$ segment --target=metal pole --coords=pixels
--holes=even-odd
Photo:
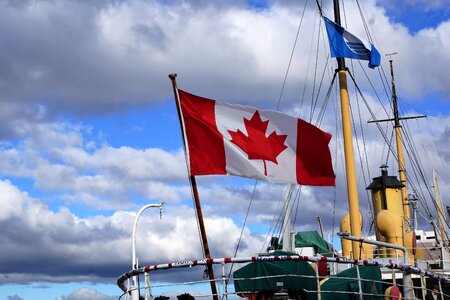
[[[361,237],[361,220],[359,206],[357,187],[356,172],[353,147],[352,126],[349,97],[348,92],[345,62],[344,58],[339,57],[337,58],[338,70],[337,68],[339,82],[340,98],[344,146],[345,164],[347,187],[351,233],[354,236]],[[335,24],[341,25],[339,5],[339,0],[333,0]],[[360,259],[360,255],[357,242],[352,242],[353,258],[355,259]]]
[[[316,274],[317,288],[317,299],[320,300],[321,300],[321,294],[320,285],[319,270],[318,271],[319,267],[318,262],[316,262],[316,266],[315,270]]]
[[[424,277],[422,277],[420,278],[421,288],[421,296],[422,300],[425,300],[425,290],[427,289],[424,289]]]
[[[294,187],[294,185],[290,184],[286,192],[286,209],[284,218],[283,231],[283,243],[282,250],[285,251],[293,251],[294,247],[292,247],[293,243],[292,239],[291,228],[290,224],[291,218],[290,219],[292,208],[292,202],[291,200]]]
[[[358,286],[359,296],[359,300],[363,300],[362,290],[361,281],[361,276],[359,272],[359,266],[357,265],[355,265],[356,271],[356,275],[358,278]]]
[[[442,289],[441,281],[439,280],[438,279],[438,283],[440,294],[440,296],[441,300],[444,300],[444,297]]]
[[[404,219],[408,225],[410,220],[409,202],[407,197],[406,186],[405,162],[404,158],[403,149],[401,129],[402,127],[399,121],[400,120],[398,111],[397,98],[395,87],[394,75],[393,66],[393,60],[389,59],[391,76],[392,96],[394,117],[394,126],[396,138],[396,142],[398,161],[399,175],[401,183],[404,185],[400,190],[402,199]],[[398,53],[391,53],[390,56],[397,54]]]
[[[324,238],[323,229],[321,220],[320,216],[316,216],[316,220],[318,224],[320,232],[322,238]]]
[[[150,282],[150,276],[149,272],[145,273],[144,276],[146,285],[145,300],[152,300],[154,299]]]
[[[366,243],[396,249],[403,251],[404,255],[404,265],[408,265],[408,253],[406,247],[401,246],[384,242],[376,241],[350,235],[348,232],[340,232],[336,234],[338,234],[341,238],[359,242],[362,243]],[[413,290],[411,287],[411,275],[404,271],[403,272],[403,292],[405,300],[410,300],[414,299],[414,295]]]
[[[189,177],[195,208],[201,237],[202,241],[204,254],[206,259],[211,259],[204,221],[200,201],[196,181],[195,176],[191,175],[190,174],[189,166],[188,169]],[[177,74],[173,73],[168,75],[172,83],[173,90],[182,133],[183,145],[186,154],[187,152],[187,146],[186,141],[184,124],[182,118],[181,104],[176,80]],[[212,264],[207,264],[207,269],[210,282],[211,289],[213,300],[218,300],[218,295],[214,275]]]
[[[225,263],[222,263],[222,271],[223,287],[223,294],[222,299],[228,299],[228,295],[227,282],[227,278],[225,272]]]
[[[363,300],[363,295],[362,290],[361,279],[360,274],[359,265],[356,264],[355,266],[358,280],[358,282],[359,296],[360,300]]]
[[[132,235],[132,269],[136,269],[138,268],[137,264],[136,251],[136,235],[137,225],[140,215],[147,209],[153,207],[159,207],[161,212],[162,206],[165,203],[161,202],[157,204],[148,204],[144,206],[140,209],[135,217],[133,226]],[[139,292],[139,285],[136,279],[137,275],[132,277],[131,298],[133,300],[139,300],[140,293]]]

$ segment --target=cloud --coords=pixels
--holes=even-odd
[[[86,140],[89,136],[83,127],[66,122],[37,125],[30,138],[25,137],[18,147],[1,150],[2,172],[10,177],[28,178],[36,183],[36,188],[45,192],[52,192],[58,200],[66,203],[53,210],[49,208],[50,199],[38,199],[21,190],[10,181],[4,180],[0,182],[3,209],[0,213],[0,223],[4,229],[0,237],[6,252],[11,254],[2,262],[7,274],[1,278],[2,282],[27,282],[31,280],[56,281],[102,281],[127,271],[130,264],[130,232],[134,215],[141,203],[131,198],[126,202],[120,201],[131,187],[136,194],[149,195],[151,199],[166,201],[163,218],[159,221],[157,211],[147,212],[140,221],[138,248],[141,264],[150,264],[202,257],[194,213],[190,206],[190,188],[184,183],[173,184],[181,175],[170,172],[160,178],[152,177],[151,169],[161,171],[161,175],[184,159],[180,152],[172,153],[159,149],[146,149],[140,150],[129,147],[114,148],[108,145],[85,148],[86,144],[96,144],[96,141]],[[259,235],[278,222],[286,191],[284,186],[258,183],[254,192],[254,180],[241,181],[233,177],[212,176],[199,179],[199,188],[209,240],[214,257],[230,256],[234,252],[249,203],[253,199],[239,254],[243,256],[248,256],[264,250],[270,236]],[[294,207],[296,214],[296,230],[317,230],[315,216],[320,216],[326,231],[335,228],[346,211],[346,192],[341,159],[335,157],[338,188],[321,188],[303,187],[298,202]],[[370,169],[375,171],[381,162],[381,146],[373,134],[366,136],[367,156],[371,164]],[[430,127],[441,126],[438,143],[447,144],[450,119],[444,116],[429,118]],[[95,216],[93,212],[86,216],[77,216],[69,207],[77,208],[83,202],[99,210],[115,208],[115,213]],[[433,135],[429,132],[411,126],[412,133],[420,138],[421,144],[431,144]],[[367,215],[368,203],[365,199],[365,187],[362,183],[359,188],[360,202],[363,215]],[[434,167],[442,164],[442,158],[419,150]],[[17,270],[16,265],[25,263],[36,274],[30,277],[26,270]],[[65,261],[65,267],[48,267],[49,261]],[[355,122],[365,123],[368,114]],[[369,184],[371,177],[379,176],[376,172],[366,178]],[[152,164],[153,159],[158,162],[165,161],[164,165]],[[43,153],[39,148],[43,145],[49,145]],[[332,143],[339,143],[339,136],[335,136]],[[368,99],[377,110],[374,99]],[[390,167],[395,174],[395,162]],[[442,175],[446,178],[450,175],[444,171]],[[127,165],[129,161],[133,162],[131,167]],[[365,225],[370,228],[370,221]]]
[[[117,211],[110,216],[97,216],[85,218],[77,217],[74,213],[63,207],[56,211],[52,211],[39,200],[35,199],[20,191],[8,181],[2,180],[0,184],[3,205],[5,209],[1,211],[0,222],[1,229],[0,238],[4,251],[9,254],[0,258],[3,270],[0,282],[17,282],[46,281],[53,282],[82,281],[108,281],[130,269],[131,230],[135,212]],[[164,211],[163,218],[159,219],[157,210],[150,210],[141,217],[138,228],[137,253],[142,264],[151,264],[190,259],[197,259],[202,257],[194,211],[190,208],[168,206]],[[223,257],[233,253],[241,230],[232,219],[222,216],[206,216],[205,221],[212,250],[215,257]],[[262,239],[256,235],[252,236],[250,230],[244,230],[244,237],[246,244],[241,247],[241,252],[249,255],[256,252],[255,245],[261,245]],[[17,268],[18,265],[26,265],[28,268]],[[55,263],[64,261],[63,265]],[[30,275],[29,270],[34,270]]]
[[[133,147],[125,142],[118,146],[111,145],[88,124],[87,117],[100,118],[114,114],[122,115],[127,108],[153,107],[172,98],[172,90],[166,74],[177,71],[179,87],[211,98],[274,107],[279,96],[303,6],[292,1],[274,2],[263,9],[250,8],[246,1],[164,1],[0,1],[0,35],[6,39],[0,46],[1,127],[0,132],[0,192],[2,199],[0,242],[6,255],[0,257],[1,272],[0,283],[51,282],[109,282],[130,268],[130,233],[135,213],[144,201],[166,202],[161,221],[157,210],[145,212],[138,226],[138,256],[142,265],[202,257],[181,144],[170,149],[160,147]],[[276,223],[283,204],[284,186],[259,183],[254,192],[254,182],[210,176],[198,180],[209,240],[213,257],[229,256],[234,252],[249,203],[253,200],[239,254],[245,256],[263,251],[267,238],[263,235]],[[367,1],[364,8],[369,13],[366,19],[378,48],[383,52],[399,51],[395,61],[397,91],[412,100],[436,94],[448,101],[450,88],[447,83],[449,59],[449,20],[413,34],[404,26],[389,19],[385,10],[373,1]],[[316,68],[316,89],[323,72],[326,83],[330,79],[334,68],[326,59],[315,60],[315,53],[327,54],[326,39],[322,27],[320,44],[310,42],[319,31],[319,16],[313,2],[305,17],[281,104],[283,110],[309,119],[309,110],[298,103],[310,103],[316,96],[321,102],[328,86],[323,82],[320,97],[312,93],[313,84],[305,84]],[[335,130],[335,116],[333,111],[325,115],[322,128],[334,134],[332,145],[338,184],[337,189],[304,187],[294,208],[298,215],[296,229],[317,229],[315,216],[321,217],[326,230],[333,230],[347,210],[342,158],[338,153],[342,138]],[[449,156],[450,118],[445,115],[428,117],[429,127],[439,132],[433,133],[411,126],[411,130],[426,146],[437,142],[441,156],[419,148],[419,155],[429,168],[443,166]],[[366,173],[367,182],[378,175],[377,168],[386,158],[387,149],[381,145],[378,133],[373,129],[358,146],[367,148],[361,159],[373,173]],[[366,36],[356,8],[348,4],[349,30],[361,36]],[[82,289],[60,299],[108,299],[94,290]],[[372,94],[371,88],[357,62],[347,62],[363,90]],[[373,117],[364,109],[360,99],[351,94],[353,107],[361,103],[361,119],[354,118],[357,127],[370,127],[365,122]],[[366,97],[379,118],[387,118],[375,95]],[[369,205],[364,184],[359,185],[361,209],[366,216]],[[373,70],[370,75],[376,88],[384,84],[377,77],[388,73],[386,60],[380,74]],[[158,281],[171,280],[170,275],[155,274]],[[389,159],[391,175],[396,173],[395,163]],[[442,178],[450,178],[450,171],[441,170]],[[445,183],[440,191],[450,192]],[[183,271],[180,280],[189,278]]]
[[[60,1],[31,1],[19,6],[5,6],[1,13],[2,36],[16,36],[1,46],[3,78],[1,82],[3,102],[41,103],[49,110],[76,113],[102,114],[128,106],[140,106],[163,101],[172,96],[167,73],[178,72],[179,85],[194,92],[234,101],[267,101],[278,97],[297,28],[302,7],[296,9],[276,4],[265,10],[259,11],[240,5],[233,6],[209,5],[201,7],[187,2],[174,6],[155,1],[99,1],[95,6],[82,2]],[[399,82],[404,93],[416,97],[435,92],[449,96],[447,85],[441,83],[450,56],[445,50],[449,44],[446,21],[437,27],[412,35],[402,26],[390,23],[383,10],[373,1],[366,3],[367,20],[381,52],[399,51],[398,62]],[[303,81],[302,73],[292,71],[306,67],[311,33],[317,32],[318,12],[314,15],[306,14],[301,31],[302,38],[295,55],[289,81]],[[348,5],[347,19],[359,20],[355,6]],[[365,35],[359,22],[350,26],[353,32]],[[428,64],[416,57],[429,57],[434,56],[435,64]],[[289,91],[287,99],[295,95]],[[311,12],[317,9],[312,5]]]
[[[7,300],[24,300],[23,298],[17,295],[11,295],[13,296],[9,296],[8,295]]]
[[[177,183],[186,179],[186,170],[183,153],[180,148],[172,152],[156,148],[138,149],[124,146],[116,148],[98,141],[98,137],[91,135],[89,128],[76,123],[63,121],[57,122],[23,120],[24,131],[18,136],[17,142],[5,143],[0,152],[0,164],[2,168],[1,174],[15,178],[31,178],[37,188],[43,191],[63,193],[65,200],[82,202],[93,207],[104,207],[113,203],[119,204],[132,195],[153,199],[162,197],[166,200],[178,201],[180,192]],[[110,204],[105,204],[106,199]]]
[[[102,293],[101,293],[94,289],[90,288],[81,288],[77,290],[66,296],[59,297],[54,300],[84,300],[88,299],[93,300],[110,300],[117,299],[117,297],[108,296]]]
[[[384,5],[382,6],[387,6],[392,9],[395,7],[398,9],[401,7],[416,7],[416,9],[423,10],[427,12],[433,11],[440,10],[448,11],[448,6],[445,0],[431,0],[433,1],[425,0],[403,0],[397,3],[397,5],[391,5],[393,4],[388,2],[390,1],[384,1],[384,0],[380,2]]]

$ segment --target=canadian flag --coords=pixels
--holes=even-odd
[[[191,175],[227,174],[260,179],[275,182],[294,183],[317,186],[330,186],[335,185],[335,176],[333,171],[331,157],[328,145],[331,135],[300,119],[277,112],[239,105],[219,102],[190,94],[178,89],[181,109],[181,115],[189,160],[189,170]]]

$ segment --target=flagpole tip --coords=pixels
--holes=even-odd
[[[173,79],[177,77],[177,74],[176,73],[172,73],[167,76],[171,79]]]

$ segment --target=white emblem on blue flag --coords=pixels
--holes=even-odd
[[[379,66],[381,61],[381,57],[377,49],[372,44],[368,43],[345,30],[345,28],[324,17],[328,37],[330,46],[330,52],[332,57],[345,57],[355,59],[369,60],[369,67],[372,68]]]
[[[343,36],[344,40],[349,49],[359,56],[363,56],[361,57],[367,59],[370,54],[370,52],[369,47],[366,46],[364,42],[352,34],[345,30],[344,29]]]

